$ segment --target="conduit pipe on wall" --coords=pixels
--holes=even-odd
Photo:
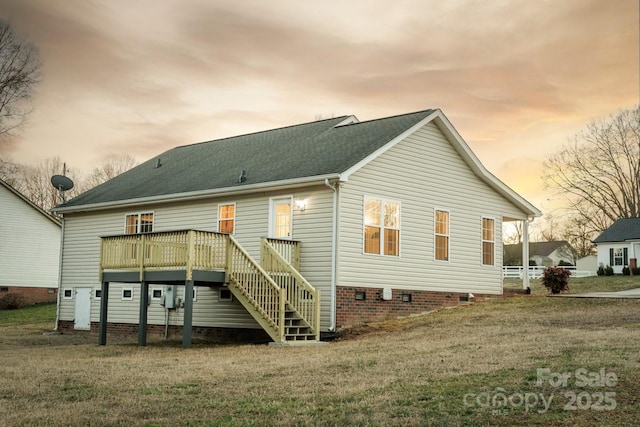
[[[338,193],[339,183],[330,184],[328,177],[325,181],[325,185],[333,191],[333,207],[332,230],[331,269],[331,285],[330,318],[330,324],[329,331],[335,331],[336,327],[336,292],[337,270],[337,243],[338,212]]]
[[[62,288],[62,276],[63,256],[64,240],[65,220],[63,214],[61,217],[61,226],[60,249],[59,257],[58,276],[58,289],[56,313],[56,319],[55,323],[54,332],[59,330],[60,307]]]

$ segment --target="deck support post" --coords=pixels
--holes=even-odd
[[[101,289],[100,315],[99,332],[99,340],[98,344],[102,346],[106,345],[107,331],[107,322],[109,287],[109,282],[102,282]]]
[[[193,300],[194,280],[187,280],[185,281],[184,304],[184,313],[183,326],[182,347],[185,348],[191,348],[192,328]]]
[[[148,282],[142,280],[141,285],[141,291],[140,300],[138,330],[138,346],[146,346],[147,332],[147,326],[149,294],[148,295],[149,286]]]

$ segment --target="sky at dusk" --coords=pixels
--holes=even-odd
[[[363,120],[440,107],[488,170],[544,211],[552,202],[541,181],[543,160],[591,122],[639,104],[639,0],[444,0],[326,0],[319,2],[292,0],[245,0],[241,1],[113,0],[0,0],[0,17],[11,22],[15,31],[37,45],[42,59],[42,79],[33,96],[33,113],[21,134],[0,148],[0,155],[31,165],[47,157],[59,156],[78,173],[90,171],[107,154],[127,152],[140,162],[175,146],[312,121],[319,118],[352,114]]]

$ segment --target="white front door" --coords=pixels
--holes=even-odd
[[[74,329],[81,330],[90,330],[90,319],[91,297],[92,288],[76,288],[75,297],[75,312]]]
[[[291,239],[292,235],[292,200],[291,196],[286,196],[288,197],[276,198],[271,199],[270,214],[269,237],[284,239]]]

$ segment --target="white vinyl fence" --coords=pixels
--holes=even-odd
[[[524,267],[520,266],[503,266],[503,278],[511,278],[522,279],[523,277]],[[595,272],[584,270],[578,270],[573,266],[565,266],[561,268],[563,268],[571,271],[571,277],[576,277],[576,278],[593,276],[597,274]],[[546,267],[540,266],[529,266],[528,269],[529,278],[536,279],[541,277]]]

